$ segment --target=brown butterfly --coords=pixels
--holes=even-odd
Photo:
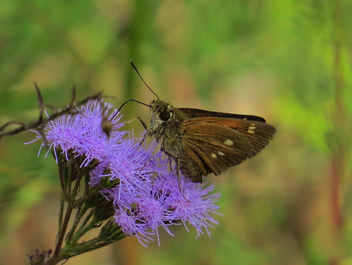
[[[266,123],[264,119],[258,116],[233,114],[229,113],[213,112],[199,109],[185,108],[176,108],[168,103],[161,101],[157,95],[147,86],[158,99],[153,101],[148,105],[151,109],[151,119],[148,126],[138,117],[147,131],[146,135],[154,137],[158,143],[158,149],[160,149],[176,161],[177,171],[180,169],[184,176],[188,178],[193,182],[202,182],[202,177],[212,173],[219,175],[230,167],[237,165],[259,153],[269,142],[272,138],[276,131],[274,127]],[[130,62],[143,81],[145,83],[133,63]]]
[[[266,123],[264,119],[258,116],[244,115],[207,111],[199,109],[183,108],[176,108],[169,104],[158,99],[151,103],[151,119],[147,129],[147,134],[155,138],[160,145],[162,151],[173,158],[183,174],[193,182],[202,182],[202,177],[212,173],[219,175],[230,167],[237,165],[259,153],[268,143],[277,130],[272,126]]]

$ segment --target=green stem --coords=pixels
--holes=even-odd
[[[80,244],[78,244],[74,247],[70,246],[71,247],[64,247],[61,251],[60,255],[58,257],[50,259],[50,263],[44,264],[47,265],[53,265],[63,260],[66,260],[71,258],[85,253],[94,250],[101,248],[118,241],[122,239],[127,235],[122,232],[121,232],[112,239],[107,241],[102,242],[100,238],[99,237],[85,242]]]
[[[66,191],[66,188],[64,174],[64,170],[66,163],[67,162],[63,162],[59,161],[59,167],[58,165],[59,171],[59,178],[62,192],[61,194],[63,198],[63,200],[68,201],[69,199],[69,197]]]
[[[77,210],[76,216],[73,224],[72,227],[68,233],[66,239],[67,244],[69,244],[76,243],[71,241],[75,231],[78,225],[78,224],[86,212],[88,208],[86,207],[79,207]]]
[[[92,211],[86,216],[85,220],[82,223],[80,227],[77,231],[73,238],[72,237],[72,242],[76,242],[87,232],[94,227],[95,223],[94,219],[92,220],[88,226],[86,226],[86,225],[91,217],[93,216],[93,211]]]
[[[59,215],[58,226],[58,231],[57,238],[61,232],[62,228],[63,219],[64,205],[64,201],[63,196],[64,195],[60,194],[60,199],[59,197],[60,205]]]
[[[71,215],[72,211],[72,207],[69,206],[71,205],[68,205],[65,216],[61,231],[60,230],[57,242],[55,249],[55,251],[52,258],[53,259],[59,256],[59,255],[63,241],[67,228]]]

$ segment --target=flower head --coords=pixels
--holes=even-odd
[[[45,129],[46,140],[54,151],[57,163],[59,154],[67,160],[80,158],[79,167],[83,169],[95,162],[89,173],[90,177],[89,184],[96,187],[104,177],[119,184],[110,187],[103,187],[101,192],[107,200],[112,201],[115,210],[114,217],[124,233],[135,236],[144,245],[153,239],[153,235],[158,235],[158,228],[161,227],[172,236],[168,226],[181,224],[195,226],[198,236],[206,232],[210,235],[208,228],[218,223],[210,214],[216,214],[219,207],[215,205],[219,197],[219,193],[210,195],[215,185],[205,186],[205,184],[193,183],[183,176],[177,176],[175,172],[168,172],[169,166],[164,154],[160,151],[153,155],[157,143],[153,142],[148,147],[140,144],[140,138],[133,137],[133,133],[119,130],[124,124],[118,122],[122,116],[117,116],[115,110],[109,115],[112,105],[97,101],[91,101],[79,109],[72,115],[63,116],[49,123]],[[112,129],[108,136],[101,127],[105,117],[112,123]],[[41,134],[37,133],[37,139],[41,138]]]

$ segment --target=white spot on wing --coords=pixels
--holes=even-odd
[[[253,130],[257,128],[255,126],[251,126],[247,128],[251,130]]]
[[[232,141],[228,139],[225,141],[224,140],[224,144],[227,145],[232,146],[233,145],[233,141]]]
[[[217,158],[216,154],[214,152],[213,154],[212,152],[211,157],[216,158]]]
[[[222,156],[226,155],[223,153],[224,152],[219,151],[218,150],[218,154]]]
[[[248,133],[253,134],[255,133],[254,130],[247,130]]]

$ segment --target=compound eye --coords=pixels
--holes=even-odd
[[[166,110],[162,111],[159,115],[160,119],[163,121],[167,121],[170,117],[170,112],[169,110]]]

